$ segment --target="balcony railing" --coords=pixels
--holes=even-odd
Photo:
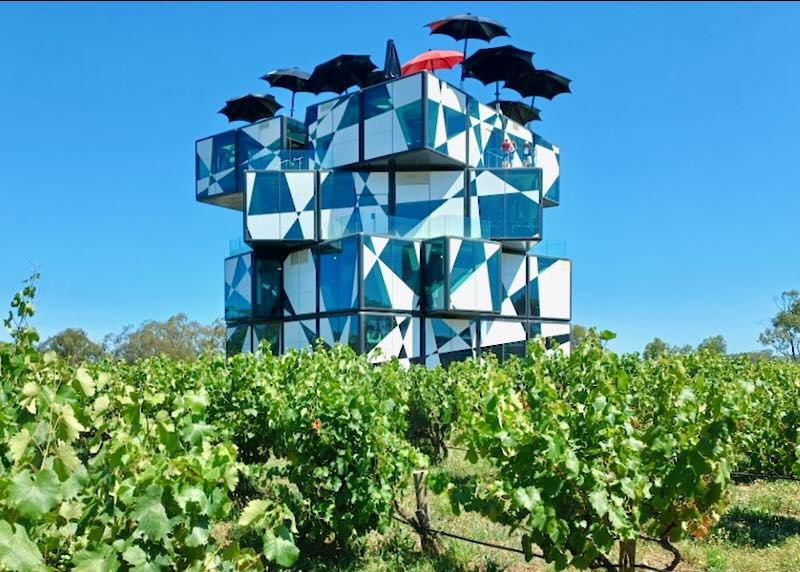
[[[423,239],[441,236],[457,236],[467,238],[477,238],[488,239],[491,235],[491,225],[489,221],[472,218],[446,215],[440,215],[418,219],[390,216],[377,217],[371,216],[365,220],[361,218],[345,217],[334,218],[330,220],[328,227],[323,234],[327,240],[358,233],[380,234],[398,238],[411,239]]]

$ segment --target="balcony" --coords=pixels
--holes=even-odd
[[[245,170],[276,170],[310,168],[308,151],[300,149],[307,146],[305,126],[296,120],[281,115],[196,141],[196,200],[238,210],[243,210]]]

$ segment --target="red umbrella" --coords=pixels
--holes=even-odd
[[[464,57],[460,52],[449,50],[430,50],[416,56],[404,64],[401,68],[402,75],[405,76],[424,70],[432,72],[436,69],[451,69],[457,64],[463,61]]]

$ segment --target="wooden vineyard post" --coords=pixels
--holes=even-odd
[[[636,568],[636,539],[631,540],[620,540],[619,559],[619,572],[635,572]]]
[[[416,470],[413,474],[416,502],[416,519],[419,529],[422,550],[429,554],[439,554],[441,550],[440,540],[435,534],[430,531],[430,521],[427,503],[427,491],[425,481],[426,471],[422,470]]]

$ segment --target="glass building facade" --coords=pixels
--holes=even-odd
[[[307,347],[318,340],[325,345],[346,344],[378,361],[390,358],[435,365],[490,351],[501,358],[524,354],[527,340],[539,336],[552,339],[568,352],[571,311],[571,262],[564,258],[537,256],[533,247],[542,239],[544,210],[560,202],[560,149],[469,95],[424,71],[360,90],[308,107],[304,122],[279,116],[196,141],[196,200],[241,211],[243,219],[243,238],[250,250],[225,259],[225,318],[228,325],[228,354],[253,351],[267,343],[274,354]],[[514,142],[518,152],[502,161],[500,146],[506,137]],[[520,153],[525,143],[534,150],[532,164]]]

